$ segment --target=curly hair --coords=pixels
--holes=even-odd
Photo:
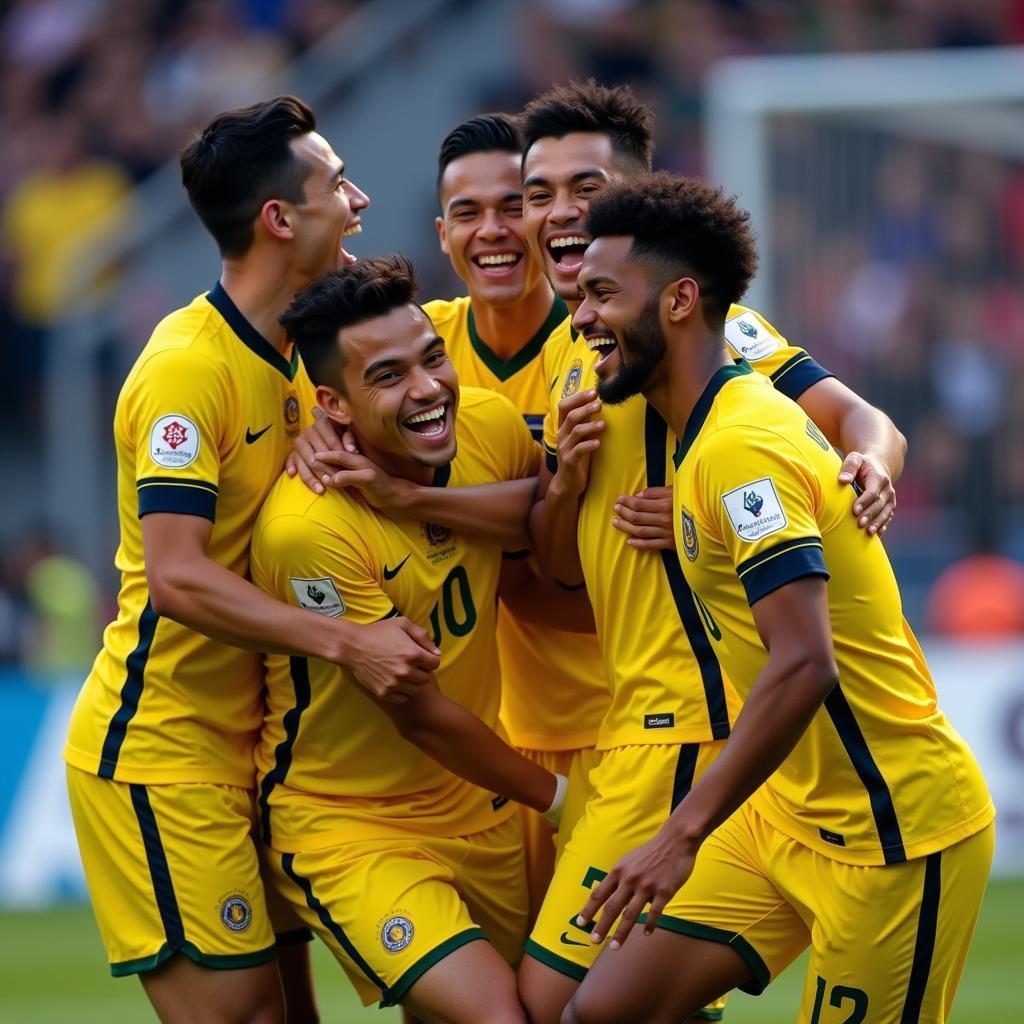
[[[412,262],[401,253],[388,256],[361,259],[354,264],[322,275],[296,296],[289,308],[279,319],[287,334],[296,345],[309,377],[314,384],[326,383],[344,390],[340,371],[345,362],[344,353],[337,343],[338,332],[346,327],[372,319],[414,302],[418,286]]]
[[[708,326],[720,326],[730,305],[742,298],[757,268],[757,253],[748,212],[738,207],[735,198],[695,178],[682,177],[658,171],[629,181],[612,183],[591,199],[584,226],[592,238],[607,236],[632,236],[631,257],[647,261],[665,282],[683,276],[692,276],[699,284]]]
[[[606,134],[609,138],[614,152],[635,170],[646,171],[651,169],[653,152],[653,115],[647,107],[639,102],[629,86],[604,87],[592,78],[584,82],[576,81],[555,87],[528,103],[520,116],[520,145],[524,155],[537,140],[544,137],[561,138],[575,132]]]
[[[461,123],[449,132],[442,143],[438,159],[437,188],[439,196],[442,178],[448,166],[455,160],[471,154],[485,152],[505,152],[519,155],[520,149],[517,128],[517,118],[505,113],[488,113],[471,118]]]
[[[265,202],[274,198],[300,203],[304,201],[304,183],[311,169],[305,161],[295,155],[289,146],[293,138],[316,131],[316,121],[312,110],[295,96],[278,96],[273,99],[218,114],[183,150],[180,159],[183,183],[194,209],[225,257],[243,256],[253,243],[254,222]]]

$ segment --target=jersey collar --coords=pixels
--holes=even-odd
[[[238,339],[255,354],[285,376],[289,381],[293,381],[297,372],[299,361],[297,349],[294,345],[290,362],[286,360],[279,350],[264,338],[249,322],[241,312],[218,281],[205,297],[221,315]]]
[[[708,417],[715,399],[724,385],[733,378],[753,373],[752,368],[744,358],[735,363],[721,367],[712,377],[697,401],[687,421],[682,438],[677,446],[673,459],[676,470],[681,465]]]
[[[505,381],[521,370],[540,354],[543,344],[555,329],[569,314],[568,308],[563,300],[556,295],[548,315],[538,330],[522,348],[506,360],[501,360],[477,333],[472,305],[470,304],[467,321],[468,334],[474,351],[487,368],[501,381]]]

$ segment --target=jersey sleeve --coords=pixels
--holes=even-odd
[[[744,358],[756,370],[768,377],[778,391],[795,401],[812,385],[833,375],[818,363],[803,349],[792,345],[766,320],[754,310],[736,305],[730,308],[725,325],[725,339],[733,359]]]
[[[155,354],[145,363],[132,384],[125,425],[135,454],[135,476],[138,495],[138,517],[153,513],[175,513],[215,519],[221,461],[221,443],[226,431],[226,418],[230,415],[231,397],[219,367],[186,349],[173,349]]]
[[[292,605],[332,618],[342,617],[363,625],[396,615],[394,605],[381,588],[373,561],[368,552],[357,542],[350,541],[311,516],[290,513],[272,516],[261,524],[254,534],[252,548],[252,576],[255,583],[272,595]]]
[[[811,575],[829,577],[816,512],[822,501],[821,488],[813,470],[795,446],[773,431],[728,427],[718,431],[701,447],[697,469],[699,518],[720,538],[730,555],[750,605],[795,579]]]

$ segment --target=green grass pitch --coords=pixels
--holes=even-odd
[[[107,970],[95,925],[89,909],[76,907],[36,913],[10,912],[0,914],[0,1019],[19,1024],[49,1024],[69,1020],[80,1024],[133,1024],[155,1020],[136,979],[111,979]],[[981,1024],[1024,1019],[1024,988],[1020,976],[1020,922],[1024,914],[1024,880],[992,881],[952,1016],[954,1024]],[[400,1019],[397,1011],[363,1010],[337,965],[319,942],[314,945],[317,985],[324,1022],[371,1022],[392,1024]],[[793,1021],[802,983],[803,961],[793,966],[759,999],[735,994],[725,1018],[732,1024],[789,1024]]]

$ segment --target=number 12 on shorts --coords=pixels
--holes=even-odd
[[[861,1024],[866,1020],[868,1009],[868,998],[867,993],[860,989],[842,985],[834,985],[829,996],[829,1005],[836,1008],[842,1008],[844,1003],[852,1002],[853,1006],[849,1015],[840,1024]],[[819,975],[817,978],[815,1000],[809,1024],[820,1024],[821,1014],[828,985],[825,979]]]

